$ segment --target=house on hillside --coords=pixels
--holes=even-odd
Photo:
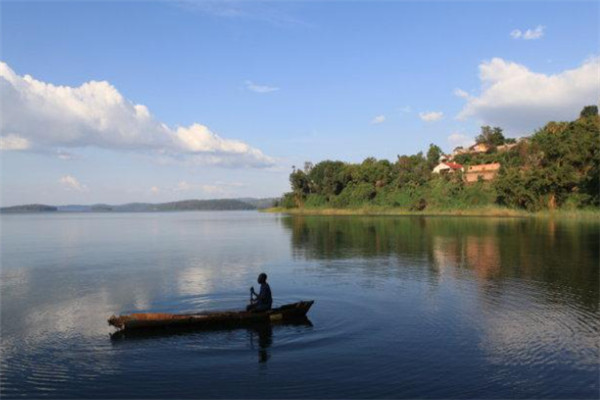
[[[490,150],[490,146],[484,143],[477,143],[469,147],[469,153],[485,153]]]
[[[433,169],[433,171],[431,172],[440,174],[453,173],[457,171],[461,171],[463,170],[463,166],[459,164],[451,162],[441,162]]]
[[[499,171],[501,166],[500,163],[491,163],[489,164],[482,164],[470,166],[467,167],[464,177],[466,182],[469,183],[477,182],[480,178],[485,181],[489,181],[494,179]]]
[[[459,146],[454,149],[451,155],[451,159],[452,159],[457,156],[462,154],[466,154],[469,153],[469,149],[461,146]]]
[[[517,143],[509,143],[511,144],[506,144],[498,146],[497,147],[497,151],[500,152],[507,151],[517,146]]]

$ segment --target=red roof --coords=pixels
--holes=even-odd
[[[443,163],[453,169],[461,169],[464,167],[461,165],[456,163],[450,162],[445,162],[447,163]]]

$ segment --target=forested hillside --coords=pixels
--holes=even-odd
[[[416,211],[431,209],[441,210],[474,208],[483,206],[496,205],[532,211],[560,208],[564,209],[597,208],[600,204],[600,120],[597,106],[586,106],[578,119],[571,122],[550,122],[530,136],[519,140],[505,138],[501,128],[484,126],[476,141],[486,146],[487,151],[481,153],[456,150],[451,162],[461,165],[464,169],[451,173],[432,173],[444,153],[438,145],[431,144],[426,154],[403,155],[392,161],[369,158],[358,164],[326,160],[314,165],[308,161],[303,168],[294,168],[290,176],[291,192],[285,194],[278,205],[287,208],[357,208],[365,206],[393,207]],[[493,180],[467,183],[463,175],[470,165],[500,163],[500,168]]]

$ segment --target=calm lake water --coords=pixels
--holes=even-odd
[[[599,389],[599,224],[514,219],[417,217],[293,217],[252,212],[192,212],[182,213],[1,215],[1,397],[6,398],[563,398],[598,398]],[[267,271],[276,305],[303,299],[316,300],[308,316],[312,324],[111,340],[107,318],[112,314],[146,311],[178,312],[243,308],[259,272]]]

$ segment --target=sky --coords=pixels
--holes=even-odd
[[[173,201],[187,199],[254,197],[277,197],[290,190],[288,178],[293,166],[330,159],[357,163],[369,157],[394,161],[398,155],[426,152],[431,142],[450,153],[456,146],[472,144],[482,125],[500,126],[508,137],[525,137],[551,120],[574,120],[585,105],[598,103],[600,96],[600,3],[596,1],[317,1],[21,1],[0,1],[0,205],[40,203],[52,205]]]

